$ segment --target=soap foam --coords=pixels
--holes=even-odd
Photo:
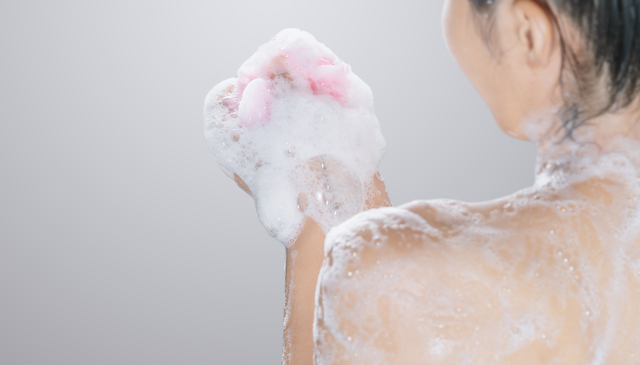
[[[204,111],[206,140],[218,163],[229,177],[239,176],[247,185],[253,194],[260,221],[275,238],[287,245],[297,236],[306,216],[313,218],[325,232],[364,209],[364,202],[373,192],[373,177],[383,156],[385,144],[373,107],[373,98],[370,87],[352,72],[350,66],[342,61],[329,49],[308,33],[295,29],[286,29],[277,34],[270,42],[262,46],[238,69],[238,78],[225,80],[214,87],[206,97]]]
[[[493,202],[471,204],[445,200],[415,202],[396,208],[379,209],[361,213],[332,230],[326,239],[324,261],[316,294],[315,357],[316,364],[387,364],[391,363],[510,364],[545,354],[545,363],[618,364],[637,364],[640,335],[640,223],[640,142],[621,136],[610,140],[608,144],[580,143],[568,139],[539,148],[536,181],[534,186]]]

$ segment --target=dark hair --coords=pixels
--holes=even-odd
[[[535,0],[552,15],[560,34],[563,58],[563,72],[561,78],[561,85],[566,86],[566,75],[572,76],[573,90],[565,92],[565,105],[562,112],[562,125],[569,137],[576,128],[591,118],[629,106],[640,93],[640,0]],[[568,19],[578,31],[584,43],[578,50],[568,47],[558,21],[559,16]],[[486,18],[490,17],[495,6],[500,0],[469,0],[474,8]],[[604,81],[606,95],[594,85],[601,85]],[[577,93],[577,98],[570,94]]]

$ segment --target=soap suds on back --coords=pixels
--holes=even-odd
[[[332,230],[327,237],[324,261],[316,294],[316,364],[375,364],[405,363],[462,364],[516,364],[538,356],[546,364],[574,363],[587,364],[637,364],[640,357],[640,311],[640,142],[621,136],[605,144],[582,143],[566,140],[539,150],[535,185],[505,198],[485,203],[465,203],[448,200],[414,202],[398,208],[387,208],[361,213]]]

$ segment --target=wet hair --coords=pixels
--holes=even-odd
[[[640,0],[535,0],[551,15],[560,34],[563,70],[560,80],[563,90],[565,104],[561,111],[562,126],[569,137],[576,128],[590,119],[609,112],[617,111],[630,105],[640,93]],[[469,0],[477,12],[489,24],[494,7],[502,0]],[[569,46],[559,22],[560,18],[569,20],[578,32],[582,44]]]

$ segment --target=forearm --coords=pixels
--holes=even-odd
[[[315,292],[317,280],[324,256],[324,242],[325,236],[320,227],[308,217],[299,237],[287,250],[285,286],[285,309],[283,351],[283,365],[312,365],[314,348],[313,335],[313,326],[315,306]]]
[[[285,310],[283,352],[283,365],[312,365],[314,352],[313,325],[315,313],[315,294],[318,276],[324,257],[324,244],[325,236],[319,225],[311,219],[307,218],[304,227],[296,240],[287,250],[285,286]],[[367,201],[365,209],[370,209],[391,205],[382,179],[377,173],[373,179],[376,193]]]

